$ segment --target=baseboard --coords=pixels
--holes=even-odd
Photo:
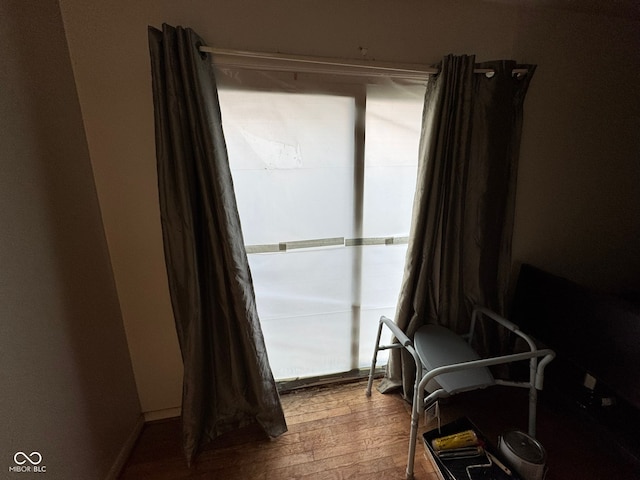
[[[116,480],[121,472],[132,451],[145,423],[145,417],[141,414],[138,418],[134,427],[121,448],[120,451],[105,478],[105,480]]]
[[[144,413],[144,421],[149,422],[159,420],[163,420],[165,419],[179,417],[181,414],[181,407],[175,407],[159,410],[147,412]]]

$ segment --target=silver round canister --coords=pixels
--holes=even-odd
[[[505,433],[499,438],[499,450],[505,459],[524,480],[542,480],[545,472],[546,456],[546,452],[539,442],[525,433],[517,430],[513,430]]]

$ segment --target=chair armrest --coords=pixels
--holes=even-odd
[[[537,357],[545,357],[539,364],[537,369],[535,386],[538,390],[542,389],[543,369],[555,356],[555,351],[547,349],[533,351],[507,355],[470,361],[446,365],[432,369],[420,380],[419,388],[424,389],[429,381],[439,375],[456,371],[480,367],[486,367],[495,365],[511,363],[517,361],[525,360]]]
[[[476,312],[480,312],[498,323],[509,330],[515,333],[515,332],[519,331],[519,327],[514,323],[501,316],[485,307],[481,306],[476,306],[473,311],[473,316],[475,316]]]
[[[394,321],[385,316],[381,316],[380,323],[384,324],[391,330],[393,334],[404,347],[413,346],[413,343],[406,335],[397,325]]]
[[[376,349],[372,366],[371,372],[373,371],[375,363],[375,357],[379,348],[387,348],[379,346],[380,337],[384,324],[388,327],[399,342],[402,347],[397,344],[388,347],[389,348],[403,348],[410,354],[414,361],[416,370],[416,377],[414,385],[416,393],[419,380],[422,376],[423,366],[418,354],[413,345],[413,343],[403,331],[398,326],[394,321],[385,316],[381,316],[379,323],[378,335]],[[368,389],[370,395],[372,376],[370,373]]]
[[[488,317],[523,339],[527,342],[531,352],[536,352],[537,347],[533,339],[519,329],[518,325],[510,321],[487,308],[482,306],[475,306],[473,310],[470,329],[468,336],[470,342],[473,336],[477,314],[479,313]]]

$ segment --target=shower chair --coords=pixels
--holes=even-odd
[[[536,415],[537,391],[543,389],[544,367],[556,356],[551,349],[538,349],[533,339],[519,329],[517,325],[484,307],[477,306],[473,309],[469,332],[464,335],[458,335],[445,327],[433,324],[424,325],[417,330],[413,340],[409,339],[392,320],[384,316],[380,318],[375,347],[366,392],[366,396],[371,396],[373,377],[379,350],[405,348],[415,362],[416,374],[413,397],[409,446],[406,474],[407,480],[412,480],[418,425],[420,416],[425,409],[441,398],[467,391],[486,388],[493,385],[502,385],[529,388],[529,398],[528,434],[535,438],[536,428]],[[477,320],[481,317],[489,318],[524,340],[530,351],[486,358],[481,358],[471,345]],[[529,380],[523,382],[495,379],[488,367],[501,364],[506,364],[529,359]],[[388,327],[397,341],[387,345],[380,345],[383,326]]]

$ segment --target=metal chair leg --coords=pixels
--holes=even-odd
[[[373,380],[374,373],[377,361],[377,356],[379,349],[379,344],[381,339],[381,335],[384,324],[381,319],[379,324],[375,346],[372,361],[368,379],[368,382],[366,392],[367,397],[370,397],[371,395]]]

